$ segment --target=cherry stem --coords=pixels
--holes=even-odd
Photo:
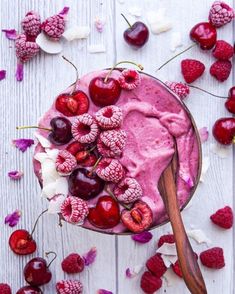
[[[114,199],[122,206],[126,209],[129,210],[130,210],[130,207],[129,207],[118,200],[116,196],[114,194],[109,188],[109,186],[106,186],[104,190]]]
[[[96,146],[93,146],[91,149],[87,150],[88,154],[89,154],[96,149]]]
[[[97,160],[93,167],[92,168],[89,172],[89,175],[91,175],[94,171],[101,160],[102,158],[102,156],[100,156]]]
[[[187,86],[192,88],[197,89],[210,95],[218,98],[228,98],[228,97],[217,95],[212,93],[197,86],[193,85],[187,84]]]
[[[125,20],[131,29],[132,26],[125,16],[125,15],[121,13],[121,15]]]
[[[234,135],[232,142],[234,145],[235,143],[235,137]]]
[[[141,70],[145,69],[144,68],[141,64],[138,64],[134,62],[130,61],[121,61],[117,63],[110,69],[110,70],[106,76],[104,80],[105,84],[106,83],[111,74],[116,67],[120,64],[127,63],[127,64],[131,64],[136,66]]]
[[[70,95],[75,92],[78,80],[79,80],[79,75],[77,67],[69,60],[64,56],[61,57],[67,62],[73,66],[76,72],[76,79],[73,90],[71,91]]]
[[[47,128],[43,127],[33,126],[17,126],[16,128],[17,130],[28,129],[32,129],[30,128],[34,129],[34,128],[48,131],[52,131],[52,129]]]
[[[47,258],[49,258],[47,257],[51,254],[54,254],[54,257],[53,258],[47,266],[48,269],[50,266],[54,261],[57,257],[57,254],[53,251],[48,251],[50,252],[46,252],[45,254]]]
[[[49,210],[47,209],[43,211],[42,211],[37,218],[35,222],[31,233],[30,236],[32,236],[35,230],[39,220],[41,216],[47,212]]]
[[[198,44],[194,43],[187,48],[179,53],[175,55],[160,66],[157,70],[158,71],[161,69],[170,62],[177,57],[181,55],[197,45]]]

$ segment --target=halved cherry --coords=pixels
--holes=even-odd
[[[33,240],[32,235],[26,230],[21,229],[14,231],[11,235],[9,239],[9,245],[11,249],[15,254],[22,255],[26,255],[31,254],[35,252],[37,247],[36,242]]]
[[[81,143],[76,141],[71,143],[66,147],[66,150],[72,154],[72,155],[76,156],[77,153],[81,151],[85,150],[85,146]]]

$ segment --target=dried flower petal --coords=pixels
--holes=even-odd
[[[209,132],[207,128],[208,127],[204,127],[200,129],[199,128],[199,133],[202,144],[203,143],[207,141],[209,136]]]
[[[66,16],[68,13],[70,8],[66,6],[61,10],[63,11],[59,12],[59,15],[64,16]]]
[[[143,232],[142,232],[138,234],[132,235],[132,237],[131,237],[134,241],[144,244],[144,243],[148,243],[152,238],[153,236],[151,232],[145,231]]]
[[[19,171],[10,171],[9,173],[8,171],[8,176],[13,180],[20,180],[23,175],[23,172]]]
[[[142,270],[144,266],[142,265],[136,265],[132,270],[129,268],[127,268],[125,273],[127,278],[133,278],[139,274]]]
[[[113,294],[113,292],[103,289],[99,289],[97,292],[97,294]]]
[[[95,24],[96,30],[100,33],[104,32],[103,31],[105,22],[101,19],[100,18],[96,18],[95,20]]]
[[[83,254],[84,263],[85,261],[85,266],[88,266],[92,264],[95,260],[97,255],[97,251],[96,247],[92,247],[84,256]]]
[[[22,81],[24,76],[23,65],[22,63],[18,63],[17,66],[16,72],[15,76],[17,81]]]
[[[15,146],[17,148],[21,151],[24,152],[32,145],[34,144],[34,140],[30,139],[15,139],[13,140],[12,141],[12,142]]]
[[[15,29],[3,29],[2,32],[5,32],[6,39],[7,38],[10,40],[15,40],[17,37],[17,33]]]
[[[0,81],[4,79],[5,79],[6,75],[6,70],[0,70]]]
[[[9,214],[5,217],[5,224],[7,224],[11,227],[13,227],[17,225],[21,216],[21,212],[19,210],[15,210],[13,213]]]

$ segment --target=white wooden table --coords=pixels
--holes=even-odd
[[[61,10],[65,5],[71,8],[69,15],[70,24],[91,25],[91,33],[88,40],[75,41],[65,46],[63,53],[77,65],[81,74],[109,66],[120,60],[133,60],[142,64],[147,72],[165,80],[181,81],[180,66],[181,56],[156,74],[156,68],[173,55],[169,48],[172,31],[181,31],[185,49],[190,42],[188,36],[189,29],[197,22],[206,20],[211,1],[175,0],[126,0],[124,4],[114,0],[40,0],[0,0],[0,28],[20,28],[20,21],[28,10],[38,11],[43,19]],[[1,233],[0,238],[0,282],[7,282],[12,285],[13,293],[24,284],[22,271],[25,264],[31,257],[18,257],[8,249],[8,237],[13,230],[3,224],[5,215],[17,208],[22,210],[22,218],[18,226],[30,230],[36,217],[46,206],[46,200],[40,198],[40,188],[33,173],[32,162],[33,147],[24,154],[11,146],[11,139],[34,136],[30,130],[19,133],[14,129],[18,125],[29,125],[36,124],[38,119],[48,108],[57,94],[74,81],[74,71],[58,56],[53,56],[42,53],[25,66],[25,78],[22,83],[16,82],[14,76],[16,61],[14,53],[13,42],[9,41],[1,33],[0,67],[7,69],[7,79],[0,82],[0,132],[1,136],[0,187],[1,191],[0,212]],[[52,249],[58,253],[58,258],[52,266],[53,276],[51,283],[44,288],[45,293],[55,293],[54,287],[55,282],[66,277],[60,267],[61,258],[74,251],[83,253],[93,246],[97,246],[98,254],[96,262],[77,277],[84,283],[84,294],[92,294],[102,287],[116,294],[135,294],[141,293],[139,286],[140,275],[133,279],[125,279],[125,271],[127,267],[131,268],[138,264],[144,264],[147,258],[154,253],[156,241],[164,233],[171,232],[169,224],[153,231],[155,237],[147,245],[138,245],[128,237],[109,236],[87,231],[70,225],[58,226],[56,217],[48,215],[41,219],[34,235],[38,245],[37,255],[43,256],[44,252]],[[233,257],[234,247],[233,230],[223,231],[217,228],[210,222],[209,217],[213,212],[227,204],[233,206],[234,186],[234,154],[231,147],[229,157],[222,159],[210,151],[210,144],[214,142],[211,135],[209,141],[203,145],[203,153],[210,157],[210,166],[204,183],[200,184],[192,201],[192,206],[182,213],[187,228],[203,229],[213,242],[212,246],[220,246],[224,248],[226,267],[218,272],[201,267],[210,294],[234,294],[234,268]],[[126,14],[134,5],[142,8],[142,20],[146,21],[146,12],[161,7],[166,7],[174,25],[173,30],[159,35],[150,35],[149,43],[142,50],[134,51],[125,44],[122,37],[126,24],[120,15],[121,11]],[[193,114],[199,128],[205,126],[211,127],[217,118],[229,115],[224,106],[224,99],[214,98],[193,89],[186,103]],[[233,75],[221,85],[209,75],[209,65],[214,61],[209,53],[194,48],[181,58],[192,57],[203,61],[207,65],[206,73],[195,84],[215,93],[226,95],[233,82]],[[165,282],[159,293],[179,294],[189,293],[184,284],[178,277],[174,276],[173,285],[169,288]],[[218,30],[219,38],[232,42],[234,32],[231,24]],[[10,181],[6,172],[15,169],[24,170],[24,178],[19,182]],[[96,16],[106,17],[105,31],[101,34],[94,29],[94,20]],[[96,44],[102,44],[107,48],[105,53],[90,54],[86,47]],[[198,245],[192,240],[192,245],[198,253],[206,249],[206,245]],[[226,0],[232,5],[233,0]]]

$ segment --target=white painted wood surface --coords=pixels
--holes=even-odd
[[[175,31],[181,31],[185,48],[189,44],[188,31],[194,24],[207,18],[208,10],[212,1],[174,0],[126,0],[123,5],[121,1],[103,0],[52,0],[48,1],[26,0],[0,0],[0,28],[13,28],[20,29],[20,21],[28,10],[37,10],[43,18],[55,14],[65,5],[72,7],[69,16],[70,24],[90,25],[92,29],[88,40],[71,42],[64,47],[63,54],[72,60],[78,67],[81,74],[97,69],[110,66],[116,61],[127,59],[137,61],[145,67],[145,71],[165,80],[182,80],[179,66],[181,57],[169,64],[156,74],[156,68],[172,55],[169,48],[171,34]],[[1,231],[0,240],[0,282],[7,282],[12,285],[13,293],[24,284],[22,271],[25,263],[31,258],[15,256],[8,248],[8,238],[12,230],[3,224],[5,215],[17,208],[22,210],[22,218],[18,226],[30,230],[35,218],[46,206],[46,202],[39,198],[40,190],[33,172],[31,160],[33,148],[23,154],[11,146],[11,139],[33,136],[33,132],[27,131],[19,133],[14,129],[16,125],[36,124],[39,117],[50,105],[56,95],[74,81],[74,73],[60,56],[52,56],[42,53],[25,66],[25,80],[21,83],[16,82],[14,76],[16,61],[14,54],[13,42],[9,41],[1,34],[0,55],[0,67],[7,69],[7,77],[0,85],[1,106],[0,111],[0,130],[1,138],[0,185],[1,189],[0,214]],[[147,258],[154,253],[157,239],[163,234],[170,231],[170,226],[166,225],[154,231],[154,239],[146,245],[138,245],[128,237],[109,236],[87,231],[70,225],[64,225],[62,229],[57,225],[57,217],[45,216],[40,221],[34,236],[38,245],[37,255],[43,256],[45,251],[54,250],[58,253],[58,258],[52,266],[53,276],[52,282],[44,288],[44,293],[55,293],[54,286],[56,281],[66,277],[61,270],[60,265],[62,258],[72,251],[83,253],[93,246],[97,246],[98,254],[97,261],[77,277],[84,283],[84,294],[94,294],[100,287],[109,290],[116,294],[135,294],[142,293],[139,287],[139,276],[130,280],[125,278],[125,271],[127,267],[131,268],[138,264],[144,264]],[[210,157],[211,164],[204,183],[200,185],[192,201],[192,206],[182,213],[187,227],[203,229],[211,240],[213,246],[220,246],[224,248],[226,263],[226,268],[215,272],[201,266],[208,289],[208,293],[219,294],[234,294],[234,268],[233,257],[234,247],[233,230],[223,231],[212,225],[208,217],[217,209],[227,204],[233,206],[234,186],[234,162],[232,148],[228,158],[222,159],[210,152],[210,144],[214,142],[211,135],[209,141],[203,145],[203,153]],[[146,21],[146,12],[162,7],[167,8],[167,14],[173,21],[173,30],[159,35],[150,35],[149,43],[141,50],[135,51],[129,48],[121,38],[126,25],[120,14],[122,12],[129,16],[127,12],[135,6],[142,7],[142,15],[140,19]],[[193,89],[186,103],[192,112],[199,128],[207,125],[210,129],[217,118],[230,115],[225,109],[223,99],[211,97]],[[209,75],[209,67],[213,60],[209,52],[201,52],[198,48],[194,48],[181,58],[192,57],[204,61],[207,69],[203,77],[194,83],[212,92],[225,95],[233,83],[233,75],[221,85]],[[173,275],[173,285],[169,288],[164,280],[163,288],[157,293],[181,294],[189,293],[184,284],[179,278]],[[219,38],[232,42],[233,38],[232,24],[218,30]],[[8,180],[7,172],[14,169],[24,170],[24,177],[19,183]],[[105,31],[101,35],[94,29],[94,20],[96,16],[106,17]],[[102,44],[106,47],[106,53],[90,54],[87,50],[88,46]],[[205,245],[198,245],[192,241],[195,251],[199,253],[205,249]]]

